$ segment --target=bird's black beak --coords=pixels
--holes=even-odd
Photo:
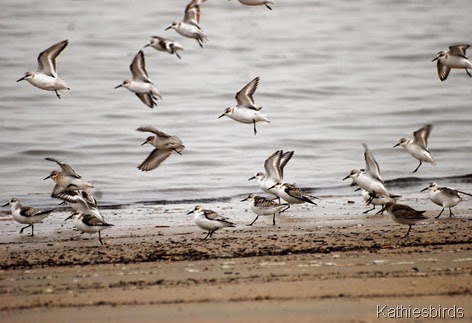
[[[22,77],[15,82],[18,82],[23,81],[25,78],[25,76]]]
[[[3,207],[7,206],[11,203],[9,202],[3,205],[1,206]]]
[[[272,186],[267,190],[270,190],[274,188],[276,188],[274,187],[278,184],[276,184]]]
[[[172,28],[172,26],[170,26],[166,28],[165,31],[166,31]]]
[[[187,215],[189,215],[195,212],[193,210],[187,213]]]
[[[437,58],[439,57],[436,57],[430,62],[433,62],[439,59]]]
[[[349,178],[350,176],[351,175],[347,175],[344,179],[343,177],[343,181]]]
[[[48,175],[48,176],[43,179],[43,180],[47,180],[47,179],[51,178],[51,175]]]
[[[246,198],[243,199],[239,202],[243,202],[248,200],[247,196]]]
[[[70,220],[73,216],[73,214],[72,214],[63,221],[67,221]]]
[[[226,115],[225,114],[224,112],[223,114],[222,114],[217,118],[220,118]]]
[[[254,176],[252,176],[252,177],[247,180],[249,181],[257,178]]]
[[[423,189],[419,192],[421,192],[425,191],[429,189],[429,187],[427,187]]]
[[[145,145],[146,143],[147,145],[147,141],[146,141],[142,143],[141,146]]]
[[[151,44],[146,44],[143,48],[149,47],[150,45]]]
[[[400,145],[400,143],[398,143],[394,145],[393,148],[394,148]]]
[[[116,85],[118,86],[114,87],[115,89],[119,88],[123,86],[123,84],[119,84],[121,85]]]

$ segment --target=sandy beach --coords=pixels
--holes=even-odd
[[[472,288],[472,246],[470,242],[472,223],[468,209],[457,209],[455,218],[443,217],[422,222],[413,227],[408,239],[400,239],[408,227],[393,222],[388,215],[361,215],[366,206],[352,201],[324,198],[318,207],[293,206],[290,211],[277,217],[277,226],[271,226],[271,217],[262,217],[251,227],[246,226],[255,216],[238,203],[220,203],[207,206],[238,222],[238,227],[217,232],[212,239],[202,240],[205,235],[186,214],[193,204],[107,209],[102,212],[115,227],[102,232],[103,246],[99,245],[98,236],[81,235],[72,229],[72,224],[64,221],[69,213],[65,211],[57,212],[42,224],[36,225],[34,237],[18,233],[20,226],[3,211],[2,216],[0,295],[2,315],[10,322],[37,322],[64,321],[71,317],[76,321],[104,320],[126,322],[137,318],[141,321],[154,321],[159,318],[165,321],[247,322],[251,321],[280,322],[289,320],[303,322],[320,320],[327,321],[372,322],[385,317],[389,307],[452,309],[457,318],[442,317],[442,320],[472,319],[470,300]],[[432,217],[438,213],[430,204],[425,215]],[[427,201],[415,200],[417,206],[428,206]]]

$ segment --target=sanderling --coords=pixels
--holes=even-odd
[[[264,192],[277,196],[277,192],[276,188],[268,189],[277,183],[283,181],[283,170],[285,166],[292,157],[295,151],[289,151],[284,153],[282,150],[277,150],[270,156],[266,159],[264,165],[265,173],[261,172],[257,172],[254,176],[248,179],[249,180],[257,179],[259,186]],[[280,196],[279,201],[280,203]]]
[[[246,85],[238,92],[237,92],[235,97],[237,102],[236,107],[229,107],[225,109],[224,113],[219,116],[218,118],[225,116],[227,116],[236,121],[247,124],[253,124],[254,134],[257,134],[256,123],[263,124],[271,123],[267,118],[259,112],[263,107],[257,107],[254,102],[253,95],[257,88],[259,80],[258,76]]]
[[[447,79],[450,72],[451,68],[464,69],[471,78],[472,76],[467,69],[472,69],[472,63],[468,59],[466,55],[466,51],[469,45],[453,45],[455,46],[450,46],[448,51],[440,51],[437,55],[432,61],[433,62],[437,60],[437,67],[438,75],[441,81],[445,81]]]
[[[72,218],[74,225],[77,229],[83,233],[87,233],[92,234],[98,232],[99,236],[99,242],[103,245],[100,232],[114,225],[107,223],[101,219],[91,214],[86,214],[78,212],[74,212],[64,221],[66,221]]]
[[[44,90],[54,91],[60,100],[60,94],[66,94],[70,89],[63,79],[57,75],[55,59],[65,48],[68,44],[68,40],[65,40],[53,45],[40,53],[37,58],[38,66],[36,72],[26,72],[23,77],[17,80],[17,82],[25,80],[32,84],[34,86]]]
[[[183,46],[177,42],[157,36],[152,36],[149,43],[144,46],[144,48],[149,46],[159,51],[164,51],[169,53],[170,54],[175,54],[179,59],[181,58],[179,54],[178,53],[179,50],[184,50]]]
[[[91,183],[75,177],[70,175],[67,175],[61,172],[57,171],[52,171],[49,176],[45,177],[44,180],[51,178],[56,184],[52,192],[51,197],[55,198],[57,195],[65,190],[82,190],[86,191],[95,187]]]
[[[398,204],[392,202],[388,202],[385,206],[385,210],[391,215],[393,220],[398,223],[403,224],[409,225],[409,228],[406,234],[401,238],[404,238],[408,236],[411,229],[412,225],[417,224],[415,223],[421,221],[429,219],[422,214],[426,211],[418,211],[406,205]]]
[[[272,8],[267,4],[274,4],[274,1],[272,0],[237,0],[241,3],[248,6],[254,6],[265,5],[268,9],[272,10]]]
[[[361,170],[359,169],[355,169],[351,170],[350,174],[343,178],[344,181],[348,178],[352,178],[353,182],[371,194],[371,199],[380,195],[390,196],[384,185],[380,175],[380,169],[372,153],[368,148],[366,144],[363,144],[365,150],[364,155],[365,162],[366,168]],[[371,202],[367,201],[369,203]]]
[[[385,209],[385,204],[389,202],[395,202],[402,196],[398,195],[392,195],[394,194],[386,195],[374,195],[363,189],[361,189],[362,191],[362,196],[367,205],[371,204],[372,208],[367,210],[362,213],[365,214],[375,209],[376,205],[380,205],[382,206],[381,210],[376,213],[375,214],[375,215],[382,214],[384,214],[383,213]]]
[[[240,202],[246,201],[250,201],[250,207],[253,212],[258,216],[247,226],[252,226],[256,221],[260,215],[273,215],[273,225],[276,226],[275,216],[280,213],[289,208],[289,204],[281,204],[262,196],[258,196],[255,194],[251,193],[244,199]]]
[[[149,136],[146,140],[142,145],[145,145],[146,143],[150,144],[156,148],[149,154],[149,156],[137,167],[142,171],[148,171],[152,170],[156,168],[165,160],[171,155],[172,151],[174,151],[181,155],[182,152],[185,148],[181,140],[177,137],[158,130],[154,128],[149,126],[139,127],[136,131],[146,132],[150,132],[155,134],[155,136]]]
[[[203,31],[199,25],[200,17],[200,4],[207,0],[192,0],[186,7],[183,21],[174,21],[171,26],[168,27],[164,30],[173,29],[181,35],[185,37],[196,39],[201,48],[203,47],[203,43],[208,40],[207,35]]]
[[[208,231],[208,233],[203,240],[207,239],[208,237],[212,237],[212,234],[217,230],[227,227],[235,227],[236,225],[224,217],[211,210],[205,209],[200,205],[197,205],[193,210],[187,213],[187,215],[194,214],[194,221],[197,226],[202,229]]]
[[[443,212],[445,208],[449,208],[450,213],[450,217],[453,217],[454,215],[451,208],[459,204],[463,200],[459,193],[470,196],[472,196],[472,194],[457,190],[453,188],[443,187],[439,187],[438,183],[432,182],[420,192],[429,190],[430,196],[430,200],[434,203],[442,207],[441,212],[434,218],[439,218]]]
[[[99,211],[98,208],[96,199],[92,196],[89,192],[81,190],[77,191],[66,190],[56,195],[55,197],[64,201],[73,209],[81,213],[86,214],[90,214],[98,218],[103,221],[104,218]]]
[[[63,162],[62,162],[50,157],[48,157],[44,159],[46,160],[54,162],[55,162],[59,165],[61,169],[63,174],[65,175],[74,177],[78,179],[81,179],[81,176],[69,165]]]
[[[3,207],[8,206],[6,205],[11,205],[11,212],[14,219],[19,223],[24,224],[29,224],[22,228],[19,233],[21,234],[25,228],[31,227],[32,231],[31,235],[34,236],[34,223],[41,223],[45,218],[51,214],[55,210],[49,209],[39,209],[27,206],[23,206],[18,198],[12,198],[9,202],[3,205]]]
[[[144,54],[141,49],[135,56],[130,66],[130,68],[132,75],[132,79],[124,80],[123,83],[115,87],[116,89],[122,86],[126,88],[130,91],[135,93],[138,98],[146,105],[151,108],[158,105],[156,104],[158,98],[162,100],[162,98],[160,94],[154,85],[150,80],[146,71],[145,64]]]
[[[268,189],[277,188],[277,195],[290,205],[285,209],[288,209],[291,204],[296,204],[309,203],[314,205],[318,205],[310,199],[314,197],[306,193],[302,190],[293,184],[280,182]]]
[[[413,157],[419,160],[419,164],[413,172],[414,174],[422,164],[423,161],[435,164],[435,163],[431,154],[427,148],[427,142],[430,132],[433,126],[429,124],[413,132],[414,140],[402,138],[393,147],[401,146],[405,148]]]

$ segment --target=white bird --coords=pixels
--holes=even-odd
[[[419,164],[413,172],[414,174],[422,164],[422,162],[428,162],[434,164],[435,163],[431,154],[427,148],[427,141],[431,130],[433,126],[429,124],[412,133],[415,136],[413,140],[402,138],[393,147],[401,146],[405,148],[413,157],[419,160]]]
[[[26,72],[23,77],[17,80],[17,82],[25,80],[32,84],[34,86],[44,90],[54,91],[59,99],[61,98],[59,94],[66,94],[70,89],[64,80],[57,75],[56,66],[56,62],[55,60],[59,54],[63,51],[68,44],[68,40],[65,40],[53,45],[39,54],[37,59],[38,65],[36,72]]]
[[[467,45],[453,45],[455,46],[450,46],[448,51],[440,51],[437,55],[432,61],[433,62],[437,60],[437,67],[438,75],[441,81],[445,81],[447,79],[450,72],[451,68],[464,69],[470,78],[472,76],[467,69],[472,69],[472,63],[468,59],[466,55],[466,50],[471,46]]]
[[[245,5],[250,6],[254,6],[265,5],[268,9],[272,10],[272,8],[267,4],[272,4],[276,3],[272,0],[239,0],[239,2]]]
[[[172,151],[174,151],[181,155],[185,147],[180,139],[176,136],[170,135],[153,127],[146,126],[144,127],[139,127],[136,131],[146,132],[150,132],[155,134],[155,136],[148,136],[146,141],[141,145],[150,144],[156,148],[149,154],[149,155],[137,168],[143,171],[148,171],[152,170],[156,168],[165,160],[171,155]]]
[[[236,121],[246,124],[253,124],[254,134],[257,134],[256,124],[265,124],[270,123],[266,116],[262,115],[260,111],[263,107],[257,107],[254,102],[253,95],[257,88],[260,78],[256,77],[246,85],[238,92],[237,92],[235,97],[237,102],[236,107],[229,107],[225,109],[224,113],[219,116],[218,118],[225,116],[227,116]]]
[[[262,196],[258,196],[252,193],[248,195],[245,199],[241,200],[241,202],[246,201],[250,201],[250,207],[253,212],[258,216],[247,226],[252,226],[256,221],[260,215],[273,215],[273,225],[276,226],[275,216],[289,208],[289,204],[281,204]]]
[[[49,176],[45,177],[44,180],[51,178],[56,184],[52,192],[51,197],[56,198],[58,194],[66,190],[82,190],[87,191],[95,187],[91,183],[83,180],[74,176],[68,175],[58,171],[52,171]]]
[[[436,182],[431,182],[428,186],[421,191],[421,192],[429,190],[430,196],[430,200],[434,203],[442,207],[441,212],[434,218],[439,218],[443,212],[445,208],[449,208],[450,213],[450,217],[453,217],[454,215],[451,208],[455,206],[460,203],[464,199],[458,194],[460,193],[465,195],[472,196],[471,194],[457,190],[453,188],[445,187],[440,187]]]
[[[248,179],[249,180],[256,179],[260,187],[264,192],[277,196],[277,191],[275,188],[269,189],[279,182],[283,182],[283,170],[285,166],[292,157],[295,151],[289,151],[284,153],[282,150],[277,150],[270,156],[266,159],[264,165],[265,173],[261,172],[257,172],[254,176]],[[280,203],[280,196],[279,201]]]
[[[104,218],[99,211],[96,199],[92,195],[86,191],[78,190],[79,191],[66,190],[56,195],[55,198],[61,199],[69,205],[73,209],[83,214],[90,214],[98,218],[103,221]]]
[[[217,230],[227,227],[235,227],[235,224],[224,217],[211,210],[205,209],[200,205],[197,205],[193,210],[187,213],[187,215],[194,214],[194,221],[197,226],[202,229],[208,231],[208,233],[203,240],[207,239],[208,237],[212,237],[212,234]]]
[[[125,87],[130,91],[135,93],[138,98],[146,105],[151,108],[157,106],[157,102],[158,98],[162,100],[162,98],[160,94],[154,85],[149,78],[145,66],[145,61],[144,54],[141,49],[135,56],[130,66],[131,74],[132,72],[132,79],[125,80],[119,85],[114,88]]]
[[[144,46],[144,48],[149,46],[159,51],[162,51],[167,52],[170,54],[175,54],[179,59],[181,58],[178,52],[180,50],[184,50],[183,46],[179,43],[172,40],[157,36],[152,36],[149,43]]]
[[[289,205],[294,204],[311,203],[309,204],[318,205],[311,200],[312,196],[306,193],[302,190],[293,184],[280,182],[270,188],[277,188],[277,195],[289,204]],[[289,207],[285,208],[288,209]]]
[[[181,35],[185,37],[196,39],[201,48],[203,47],[203,43],[208,40],[207,35],[203,31],[199,25],[200,17],[200,4],[207,0],[192,0],[186,7],[183,21],[174,21],[171,26],[168,27],[164,30],[173,29]]]
[[[11,207],[11,212],[14,219],[19,223],[24,224],[29,224],[22,228],[19,233],[21,234],[25,228],[31,227],[32,231],[31,235],[34,236],[34,224],[42,222],[46,217],[50,215],[53,211],[52,209],[39,209],[27,206],[23,206],[18,198],[12,198],[9,202],[3,205],[3,207],[10,205]]]
[[[396,201],[402,196],[398,195],[374,195],[363,189],[362,190],[362,197],[366,203],[367,205],[371,204],[372,208],[367,210],[362,213],[365,214],[375,209],[376,205],[380,205],[382,206],[381,210],[376,213],[376,215],[379,214],[383,214],[383,213],[385,209],[385,205],[390,202],[396,203]]]
[[[101,238],[101,231],[105,229],[109,228],[114,225],[107,223],[101,219],[91,214],[78,213],[74,213],[65,220],[66,221],[72,218],[74,225],[77,229],[83,233],[87,233],[92,234],[98,232],[99,236],[99,242],[103,245]]]
[[[413,225],[420,221],[427,220],[425,219],[429,219],[422,214],[426,211],[418,211],[406,205],[392,203],[391,201],[385,205],[385,210],[391,215],[393,220],[398,223],[403,224],[409,225],[409,228],[406,234],[401,238],[405,238],[408,236]]]

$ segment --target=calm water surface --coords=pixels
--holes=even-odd
[[[445,83],[439,81],[433,59],[438,51],[457,43],[471,43],[470,22],[471,0],[441,1],[327,1],[279,0],[271,12],[264,7],[244,7],[236,1],[209,1],[201,6],[201,25],[210,40],[201,50],[193,39],[185,39],[172,30],[164,31],[174,19],[182,19],[187,0],[140,1],[138,5],[128,1],[23,1],[3,0],[1,7],[0,93],[1,123],[0,156],[0,202],[15,196],[32,205],[51,205],[52,180],[42,181],[57,166],[43,158],[53,157],[71,164],[84,178],[94,181],[95,193],[102,204],[109,204],[232,198],[259,190],[256,183],[246,181],[257,171],[263,171],[263,162],[275,149],[294,150],[296,154],[285,169],[285,179],[320,195],[348,196],[354,190],[341,180],[351,169],[364,167],[362,142],[367,143],[374,153],[389,187],[399,194],[417,192],[431,180],[472,190],[471,173],[472,79],[463,71],[453,70]],[[159,35],[179,41],[185,48],[181,58],[145,48],[147,71],[164,98],[154,110],[147,108],[129,90],[113,88],[131,75],[128,67],[135,53],[146,44],[150,35]],[[54,93],[40,90],[25,82],[15,83],[27,71],[35,71],[38,52],[63,39],[69,39],[70,43],[57,60],[59,73],[73,90],[59,101]],[[235,104],[234,94],[256,75],[262,79],[254,98],[272,122],[254,137],[251,125],[243,125],[226,118],[217,119],[225,108]],[[147,145],[140,146],[148,134],[137,132],[136,127],[150,125],[180,137],[186,146],[183,156],[173,155],[156,170],[144,173],[135,168],[153,148]],[[413,178],[411,172],[418,163],[402,148],[392,148],[400,137],[412,137],[412,132],[427,123],[435,125],[428,144],[438,166],[424,164]]]

